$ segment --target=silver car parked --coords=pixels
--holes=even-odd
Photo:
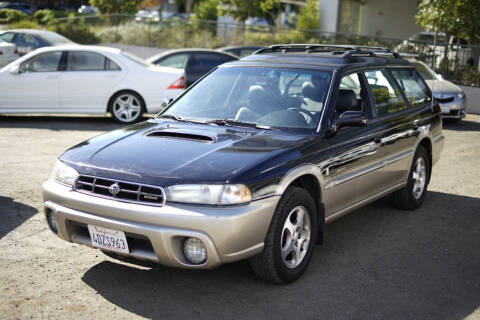
[[[437,74],[424,63],[415,59],[408,59],[422,76],[432,91],[434,96],[440,105],[443,117],[444,118],[460,120],[466,116],[468,107],[466,95],[460,87],[442,78],[442,76]]]

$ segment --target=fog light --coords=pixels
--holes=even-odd
[[[47,209],[46,218],[47,216],[47,222],[52,232],[53,232],[56,234],[58,234],[58,229],[55,214],[51,209]]]
[[[184,254],[188,261],[194,264],[200,264],[206,261],[207,257],[207,254],[206,249],[204,245],[200,239],[190,237],[192,238],[187,238],[184,242]]]

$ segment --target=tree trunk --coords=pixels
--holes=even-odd
[[[187,17],[191,17],[190,16],[192,12],[193,4],[193,0],[187,0],[186,3],[186,13]]]

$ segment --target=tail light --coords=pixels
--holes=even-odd
[[[185,78],[186,77],[182,76],[181,77],[174,81],[168,88],[169,89],[185,89]]]
[[[3,55],[3,53],[0,49],[0,55]]]
[[[14,54],[18,54],[19,53],[17,48],[16,50],[15,48],[14,53]]]

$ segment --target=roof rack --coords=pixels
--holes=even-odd
[[[347,45],[325,44],[277,44],[258,50],[254,54],[273,52],[307,52],[330,53],[334,55],[339,55],[342,57],[349,57],[355,55],[367,55],[371,56],[386,55],[391,55],[395,58],[401,57],[397,52],[389,50],[388,48],[371,46]]]

